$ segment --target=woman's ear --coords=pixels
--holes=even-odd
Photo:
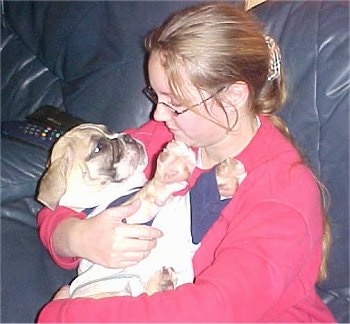
[[[225,89],[225,93],[227,97],[229,102],[237,108],[241,108],[240,107],[245,105],[248,99],[249,93],[249,89],[246,83],[242,81],[237,81],[229,86]]]

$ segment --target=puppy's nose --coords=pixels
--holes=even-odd
[[[135,141],[130,135],[126,134],[122,134],[121,136],[121,140],[125,142],[123,143],[130,144],[131,144],[135,142]]]

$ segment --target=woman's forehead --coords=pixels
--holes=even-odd
[[[166,70],[166,66],[163,64],[161,52],[155,50],[150,56],[148,66],[149,80],[152,87],[157,93],[159,95],[174,96],[179,97],[183,97],[184,99],[198,96],[199,91],[191,82],[185,67],[181,67],[181,71],[177,71],[176,75],[177,79],[169,80],[169,75]],[[172,90],[171,84],[175,85],[175,87],[180,91],[177,93],[176,89]]]
[[[161,63],[159,54],[155,53],[152,53],[149,59],[148,66],[148,70],[149,80],[151,84],[152,88],[153,88],[158,92],[166,92],[170,90],[170,89],[164,67]]]

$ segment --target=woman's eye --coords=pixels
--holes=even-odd
[[[182,106],[180,102],[176,102],[172,101],[170,103],[171,106],[176,107],[181,107]]]

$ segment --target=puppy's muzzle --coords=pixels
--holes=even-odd
[[[147,155],[143,144],[139,141],[127,134],[121,133],[123,134],[118,134],[118,137],[112,139],[113,157],[113,167],[116,171],[116,180],[121,180],[129,176],[137,170],[143,170],[147,164]]]

